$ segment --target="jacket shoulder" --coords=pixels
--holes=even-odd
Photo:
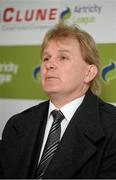
[[[113,133],[116,137],[116,106],[113,105],[106,102],[100,100],[99,113],[100,118],[101,120],[101,124],[104,130],[104,132],[111,135]]]
[[[28,117],[33,114],[38,112],[38,113],[42,110],[46,109],[48,106],[48,101],[44,101],[46,102],[42,102],[37,105],[31,107],[21,112],[14,115],[8,120],[9,122],[9,120],[14,121],[18,119],[22,119],[23,118],[24,119]]]
[[[46,113],[48,108],[48,103],[49,105],[48,101],[43,101],[45,102],[42,102],[37,105],[31,107],[19,113],[14,115],[10,118],[8,120],[4,128],[2,135],[2,137],[9,132],[12,132],[12,129],[18,129],[16,128],[22,129],[26,129],[33,126],[36,122],[41,120],[41,117],[43,117],[45,113]]]
[[[100,99],[100,106],[101,110],[105,113],[110,113],[108,114],[116,115],[116,106],[112,104],[105,102],[104,101]]]

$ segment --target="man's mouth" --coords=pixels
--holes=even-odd
[[[58,79],[58,77],[53,76],[50,76],[46,77],[46,80]]]

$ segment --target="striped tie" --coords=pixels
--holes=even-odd
[[[61,111],[55,110],[53,111],[52,112],[53,118],[54,120],[48,136],[48,137],[43,153],[38,167],[37,170],[36,178],[41,179],[42,179],[42,178],[45,173],[46,169],[48,166],[58,146],[60,139],[61,128],[61,124],[60,124],[61,122],[64,118],[64,116]]]

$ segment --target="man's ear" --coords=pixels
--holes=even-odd
[[[92,81],[96,76],[98,72],[98,69],[96,65],[92,64],[90,65],[88,65],[87,70],[85,77],[85,79],[84,79],[86,83],[88,83]]]

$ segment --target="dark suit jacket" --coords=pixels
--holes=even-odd
[[[100,178],[116,178],[116,109],[115,107],[104,102],[94,95],[88,90],[85,97],[83,102],[78,109],[74,115],[67,128],[65,132],[58,148],[45,174],[44,178],[47,179],[66,179],[72,179],[91,178],[95,179]],[[48,108],[48,102],[44,102],[40,104],[12,117],[8,122],[3,132],[2,141],[0,149],[0,168],[1,178],[34,178],[35,173],[38,161],[40,151],[46,123]]]

